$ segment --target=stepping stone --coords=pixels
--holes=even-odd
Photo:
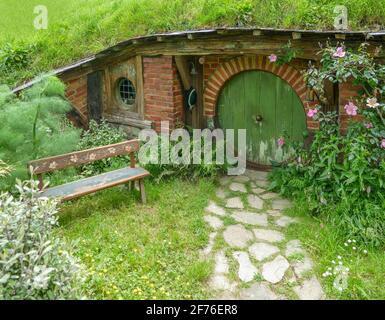
[[[215,274],[210,278],[209,282],[209,286],[214,290],[230,290],[232,289],[232,285],[229,280],[225,275],[221,274]]]
[[[252,191],[254,194],[260,194],[266,191],[265,189],[259,188],[253,188]]]
[[[249,282],[253,280],[258,271],[255,267],[251,262],[247,253],[245,252],[244,252],[237,251],[233,253],[233,257],[238,261],[239,265],[238,276],[241,281],[245,282]]]
[[[279,248],[273,245],[264,243],[256,243],[249,247],[249,252],[256,260],[261,261],[279,252]]]
[[[232,291],[224,291],[219,294],[220,295],[215,296],[213,300],[238,300],[238,299]]]
[[[302,278],[303,276],[303,275],[312,270],[313,266],[313,263],[311,259],[307,257],[305,257],[304,261],[298,261],[293,264],[294,271],[297,276],[297,277]]]
[[[235,182],[234,182],[230,185],[229,189],[234,192],[240,192],[245,193],[247,192],[246,188],[243,184]]]
[[[267,212],[270,216],[277,217],[281,217],[282,215],[281,211],[277,210],[268,210]]]
[[[268,172],[260,171],[258,171],[246,169],[245,174],[247,176],[252,179],[257,180],[267,180]]]
[[[263,200],[261,199],[256,195],[248,195],[248,202],[251,207],[259,210],[263,208]]]
[[[206,211],[217,215],[220,216],[225,216],[226,214],[225,209],[221,207],[216,204],[215,202],[211,201],[210,200],[208,207],[205,208]]]
[[[253,231],[256,238],[259,240],[270,242],[272,243],[277,242],[284,240],[284,236],[281,232],[273,230],[263,229],[254,229]]]
[[[296,222],[297,221],[293,218],[286,216],[284,216],[275,221],[276,224],[281,227],[286,227],[291,224]]]
[[[220,199],[225,199],[227,195],[227,193],[221,188],[220,188],[216,190],[216,196]]]
[[[235,176],[233,180],[233,181],[241,183],[245,183],[250,181],[250,178],[248,176],[242,175],[238,175],[240,176]]]
[[[267,215],[265,214],[258,214],[249,212],[239,211],[240,212],[236,212],[230,216],[233,218],[237,221],[243,223],[253,225],[263,226],[267,226],[268,224]]]
[[[258,187],[267,188],[270,186],[270,182],[263,180],[258,180],[257,179],[256,184]]]
[[[274,199],[272,198],[277,198],[279,195],[277,193],[267,192],[269,193],[261,194],[260,197],[261,198],[265,200]]]
[[[228,199],[226,204],[226,208],[241,209],[245,208],[244,207],[244,206],[241,199],[238,197],[235,197]]]
[[[251,286],[251,287],[241,290],[240,294],[240,298],[243,300],[277,300],[278,298],[276,294],[270,289],[268,285],[261,283],[256,283]]]
[[[226,257],[224,251],[221,251],[217,253],[215,257],[215,273],[218,274],[227,274],[229,271],[228,259]]]
[[[232,177],[230,176],[224,176],[220,178],[219,181],[220,185],[224,186],[228,184],[232,181]]]
[[[277,199],[272,201],[272,208],[276,210],[282,210],[291,207],[291,205],[292,205],[290,201],[285,199]]]
[[[298,296],[300,300],[320,300],[324,298],[324,293],[320,283],[319,282],[316,277],[312,277],[312,278],[303,282],[302,286],[298,286],[293,289],[294,291]]]
[[[219,217],[208,215],[206,215],[205,217],[204,215],[204,219],[210,226],[212,228],[215,230],[217,230],[223,227],[223,221],[218,218]]]
[[[200,252],[201,256],[206,256],[210,254],[212,250],[214,243],[215,238],[217,234],[217,232],[212,232],[209,236],[209,242],[206,248],[205,248]]]
[[[285,253],[286,257],[289,257],[294,254],[305,254],[305,252],[302,247],[300,240],[292,240],[288,242],[286,246],[286,251]]]
[[[283,256],[279,255],[273,261],[265,263],[262,268],[262,275],[265,280],[270,282],[271,283],[275,284],[281,281],[283,278],[286,271],[289,267],[290,265],[289,263]]]
[[[239,224],[237,225],[232,225],[227,227],[223,234],[224,239],[227,244],[232,247],[239,248],[244,248],[246,247],[248,242],[253,239],[252,232],[247,230],[244,226],[243,226]]]

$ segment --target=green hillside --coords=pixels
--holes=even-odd
[[[100,0],[24,0],[22,6],[18,0],[1,0],[0,10],[5,18],[0,21],[0,49],[6,52],[0,55],[0,82],[11,84],[19,83],[21,79],[29,78],[40,72],[65,64],[98,51],[119,41],[134,36],[169,31],[204,28],[219,26],[246,26],[315,29],[333,29],[334,9],[336,5],[345,5],[349,12],[349,28],[353,30],[380,29],[385,23],[385,1],[381,0],[114,0],[110,1]],[[49,30],[38,31],[33,28],[33,7],[37,4],[46,4],[49,12]],[[4,57],[15,53],[21,51],[21,58],[16,60],[15,64],[4,69]],[[18,60],[26,61],[20,64]]]

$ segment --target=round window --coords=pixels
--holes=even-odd
[[[118,96],[123,104],[130,106],[134,105],[136,97],[136,90],[132,82],[125,78],[123,78],[118,81]]]

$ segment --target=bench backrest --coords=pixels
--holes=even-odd
[[[31,173],[39,175],[44,173],[51,172],[58,170],[82,165],[96,161],[117,156],[130,154],[132,155],[139,150],[140,142],[138,139],[127,141],[120,143],[114,144],[95,148],[71,153],[32,161],[28,163],[29,169]],[[131,156],[131,166],[136,166],[132,161],[135,161],[135,157]]]

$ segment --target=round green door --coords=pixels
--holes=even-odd
[[[247,145],[247,160],[252,163],[262,165],[271,165],[271,161],[281,161],[284,156],[282,149],[277,146],[277,139],[285,134],[295,141],[303,141],[303,133],[306,129],[306,119],[302,103],[301,101],[291,86],[280,78],[268,72],[260,71],[245,71],[233,77],[226,83],[221,92],[218,102],[218,119],[220,127],[224,129],[246,129]]]

